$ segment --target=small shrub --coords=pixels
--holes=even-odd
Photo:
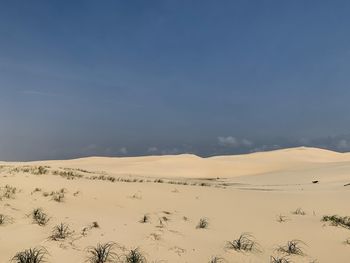
[[[224,259],[216,256],[215,256],[213,257],[212,257],[208,263],[223,263],[224,261]]]
[[[296,210],[292,212],[293,214],[298,215],[306,215],[305,211],[301,208],[297,208]]]
[[[259,244],[255,241],[255,239],[251,234],[247,233],[242,233],[239,238],[232,241],[228,241],[227,244],[227,248],[237,250],[235,251],[254,252],[260,252]]]
[[[0,214],[0,225],[4,225],[8,220],[8,217],[6,215]]]
[[[95,222],[92,222],[92,228],[99,228],[100,227],[97,221],[93,221]]]
[[[140,223],[145,223],[149,222],[150,218],[149,216],[145,214],[140,221]]]
[[[17,188],[9,185],[4,186],[6,187],[0,187],[0,200],[5,199],[11,199],[15,198],[15,194],[17,193]]]
[[[286,257],[281,257],[275,256],[277,257],[271,256],[270,259],[270,263],[291,263],[291,261]]]
[[[32,213],[32,217],[35,223],[36,223],[41,226],[46,225],[46,224],[49,220],[49,219],[46,213],[41,210],[43,209],[39,208],[36,208],[38,209],[34,209]]]
[[[209,223],[207,218],[201,218],[198,223],[196,228],[199,229],[205,229],[207,228]]]
[[[125,253],[125,262],[128,263],[146,263],[147,261],[145,257],[142,253],[138,248],[130,250],[126,255]]]
[[[322,221],[327,222],[331,222],[332,225],[337,226],[341,226],[346,228],[350,228],[350,217],[346,216],[342,217],[343,216],[333,215],[331,216],[323,216]]]
[[[113,242],[109,242],[104,244],[99,244],[98,243],[96,247],[89,247],[87,250],[88,254],[87,262],[94,263],[98,263],[115,262],[117,258],[117,254],[114,252],[116,245],[117,244]]]
[[[302,245],[305,245],[305,243],[299,240],[291,240],[290,242],[289,240],[285,246],[280,246],[277,250],[277,251],[290,255],[304,255],[304,254],[303,250]]]
[[[70,236],[72,232],[70,230],[68,225],[64,223],[60,223],[60,224],[55,226],[52,231],[52,235],[50,237],[51,239],[56,241],[59,240],[65,239],[69,236]]]
[[[57,202],[63,202],[65,197],[65,196],[64,192],[60,192],[62,191],[53,193],[52,197],[52,201],[53,200]]]
[[[288,219],[286,216],[280,215],[278,216],[277,217],[277,222],[282,223],[287,221]]]
[[[17,253],[11,260],[11,262],[20,263],[41,263],[46,262],[46,256],[48,253],[46,249],[42,247],[38,247],[40,248],[31,248]]]

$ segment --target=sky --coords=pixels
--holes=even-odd
[[[305,145],[341,151],[350,151],[350,1],[343,1],[219,0],[160,0],[140,1],[119,0],[93,1],[44,0],[26,1],[12,0],[1,2],[0,16],[0,160],[63,159],[94,155],[109,156],[133,156],[137,155],[193,153],[202,156],[244,153]]]

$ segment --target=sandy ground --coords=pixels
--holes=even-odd
[[[284,256],[275,249],[294,239],[303,241],[304,256],[290,255],[291,262],[306,262],[343,263],[350,262],[350,245],[344,243],[350,236],[350,229],[321,222],[322,216],[335,214],[343,216],[350,215],[350,186],[343,186],[350,182],[350,155],[312,148],[294,148],[282,150],[244,155],[203,158],[192,155],[137,157],[129,158],[109,158],[95,157],[61,161],[48,161],[24,163],[12,163],[0,162],[0,214],[6,215],[6,220],[0,227],[0,262],[7,262],[18,252],[28,248],[43,246],[49,251],[47,262],[83,263],[88,256],[87,247],[110,241],[117,242],[122,248],[115,251],[121,255],[134,248],[139,248],[150,262],[209,262],[212,256],[218,256],[228,262],[270,262],[270,256]],[[236,251],[227,247],[227,242],[236,239],[243,232],[251,233],[258,243],[258,251],[250,252]],[[61,222],[68,223],[71,233],[65,240],[50,240],[53,227]],[[40,226],[34,223],[31,214],[34,208],[42,208],[50,219],[46,225]],[[208,228],[198,230],[197,225],[201,218],[207,218]],[[53,200],[61,188],[64,195],[60,202]],[[299,207],[307,214],[301,216],[292,213]],[[17,188],[6,197],[6,185]],[[149,219],[147,223],[140,223],[145,214]],[[284,222],[278,222],[279,215],[283,215]],[[92,227],[92,222],[97,222],[100,227]]]

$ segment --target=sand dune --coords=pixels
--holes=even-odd
[[[17,252],[30,247],[43,246],[51,253],[47,256],[48,262],[84,262],[88,253],[85,248],[101,242],[114,241],[124,247],[116,252],[123,254],[138,246],[150,262],[208,262],[215,254],[229,262],[270,262],[270,256],[284,256],[275,249],[293,239],[302,240],[306,244],[301,246],[306,255],[300,256],[290,255],[291,262],[349,262],[350,246],[343,243],[350,235],[350,230],[321,221],[323,215],[333,214],[350,215],[350,208],[347,202],[350,196],[350,186],[343,186],[350,183],[350,154],[334,152],[320,149],[300,147],[252,154],[203,158],[193,155],[130,157],[120,158],[92,157],[80,159],[15,163],[0,162],[0,214],[6,215],[7,220],[0,228],[0,262],[7,262]],[[249,253],[227,248],[227,242],[236,238],[243,232],[250,232],[257,240],[260,251]],[[55,241],[49,239],[53,227],[60,222],[68,223],[72,233],[67,239]],[[34,223],[30,213],[40,206],[50,219],[46,225],[40,226]],[[200,218],[207,218],[209,225],[205,230],[196,228]],[[291,213],[300,207],[307,214],[299,215]],[[145,214],[150,222],[139,223]],[[281,214],[286,222],[277,222]],[[94,221],[98,222],[98,229],[91,226]]]

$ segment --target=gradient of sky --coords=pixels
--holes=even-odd
[[[0,160],[56,159],[92,155],[106,155],[113,156],[191,152],[204,156],[247,152],[302,145],[315,146],[344,151],[350,150],[350,1],[250,1],[168,0],[132,1],[46,0],[24,1],[13,0],[1,2],[0,16]]]

